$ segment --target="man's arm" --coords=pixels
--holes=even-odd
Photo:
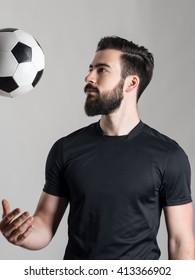
[[[68,199],[55,196],[42,192],[37,208],[33,216],[29,216],[28,212],[25,212],[19,215],[20,211],[18,208],[12,211],[10,211],[9,203],[4,199],[2,203],[3,207],[3,218],[0,224],[0,230],[7,240],[13,244],[32,250],[37,250],[43,248],[48,245],[55,233],[62,218],[68,203]]]
[[[192,203],[187,203],[187,204],[175,206],[168,206],[164,207],[165,218],[168,234],[168,251],[170,260],[195,260],[195,244],[193,230],[193,210]]]

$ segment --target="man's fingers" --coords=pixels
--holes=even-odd
[[[32,226],[33,221],[33,217],[30,217],[28,212],[25,212],[19,215],[20,211],[21,212],[19,208],[17,208],[12,211],[10,211],[10,207],[9,202],[5,199],[2,200],[2,204],[3,210],[2,219],[0,222],[0,230],[7,240],[12,243],[16,245],[20,245],[27,237],[32,231],[33,227]]]
[[[3,211],[2,218],[4,218],[10,211],[10,207],[9,202],[5,199],[3,199],[2,202]]]
[[[8,224],[9,223],[20,213],[20,209],[18,208],[15,209],[5,216],[2,221],[4,224]]]
[[[22,214],[17,218],[16,218],[9,223],[7,225],[7,222],[2,230],[2,233],[3,231],[5,237],[9,237],[11,233],[15,231],[17,229],[21,229],[22,227],[22,226],[29,216],[29,213],[27,212],[25,212]],[[11,216],[11,212],[10,214],[7,214]],[[5,217],[4,219],[6,219]]]
[[[17,237],[17,242],[19,246],[19,243],[23,242],[28,236],[32,231],[33,230],[33,226],[31,225],[30,225],[25,232],[24,232]]]
[[[16,209],[9,213],[5,216],[3,214],[4,218],[0,221],[0,231],[2,231],[2,234],[9,225],[14,218],[20,213],[20,209],[18,208],[17,208]]]
[[[10,242],[16,244],[14,245],[19,245],[19,242],[23,241],[32,231],[32,227],[33,217],[30,217],[22,223],[19,227],[13,230],[8,238],[8,239]]]

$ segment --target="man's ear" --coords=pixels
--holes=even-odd
[[[139,84],[140,81],[138,76],[136,75],[129,75],[126,79],[125,81],[124,88],[126,92],[132,92],[130,91],[134,90],[138,88]]]

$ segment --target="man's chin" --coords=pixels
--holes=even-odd
[[[101,115],[101,113],[95,108],[89,107],[85,105],[85,112],[87,116],[91,117],[99,115]]]

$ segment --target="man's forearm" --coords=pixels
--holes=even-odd
[[[48,228],[41,220],[39,217],[35,216],[34,217],[34,218],[32,226],[33,227],[32,231],[24,240],[21,245],[19,245],[20,247],[31,250],[38,250],[43,248],[47,246],[52,238],[52,233]]]

